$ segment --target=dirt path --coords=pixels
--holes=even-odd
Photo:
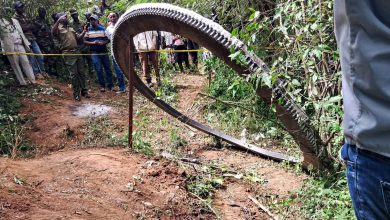
[[[249,197],[255,198],[264,205],[287,198],[289,192],[300,187],[306,178],[284,169],[281,165],[244,152],[228,149],[211,149],[207,147],[208,136],[181,125],[177,122],[165,124],[164,120],[168,116],[140,97],[135,100],[135,109],[146,108],[145,113],[138,113],[137,117],[150,111],[149,118],[145,123],[152,124],[150,131],[155,133],[155,143],[161,144],[156,149],[167,149],[170,126],[174,127],[187,142],[185,146],[176,150],[179,154],[201,161],[201,164],[186,163],[176,159],[168,159],[160,156],[148,157],[138,153],[130,153],[122,148],[107,148],[107,146],[115,146],[118,142],[109,142],[100,140],[113,140],[112,135],[121,136],[127,131],[127,107],[126,96],[92,91],[92,99],[76,103],[71,98],[71,90],[63,83],[53,81],[50,86],[42,84],[42,88],[55,88],[52,94],[41,93],[25,98],[21,114],[30,119],[26,136],[37,148],[37,158],[12,160],[0,157],[0,219],[217,219],[269,219],[268,215],[255,204]],[[196,177],[194,170],[212,167],[207,164],[217,164],[233,172],[220,172],[224,177],[223,184],[212,191],[212,203],[199,198],[188,191],[189,179]],[[179,109],[186,110],[190,109],[207,80],[203,75],[179,75],[175,80],[178,90],[179,99],[177,103]],[[89,115],[81,116],[77,113],[81,107],[83,112],[91,111]],[[97,139],[98,135],[109,135],[104,139]],[[102,117],[95,116],[102,111]],[[155,127],[158,121],[162,127]]]
[[[123,150],[117,149],[90,149],[54,153],[41,159],[13,161],[6,159],[1,160],[0,198],[2,219],[51,219],[55,218],[64,219],[131,219],[141,217],[189,218],[194,213],[187,208],[186,201],[188,200],[184,186],[184,180],[180,175],[176,166],[166,162],[149,160],[139,155],[130,155]]]

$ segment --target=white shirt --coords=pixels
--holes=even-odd
[[[110,41],[112,40],[112,36],[115,28],[115,25],[111,24],[108,26],[107,25],[106,31],[106,35]]]
[[[157,31],[145,31],[147,32],[143,32],[135,36],[133,40],[135,46],[138,51],[143,50],[154,50],[158,49],[157,46],[157,39],[158,35]]]

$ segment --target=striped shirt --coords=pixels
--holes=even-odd
[[[91,42],[100,41],[104,41],[108,40],[107,36],[106,35],[104,26],[100,25],[99,24],[96,28],[92,26],[88,28],[88,30],[86,34],[85,35],[85,40]],[[108,52],[107,47],[106,45],[90,45],[90,49],[92,53],[106,53]]]

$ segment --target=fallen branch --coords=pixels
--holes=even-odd
[[[197,195],[191,192],[189,192],[190,194],[198,199],[206,205],[216,217],[218,220],[219,220],[221,219],[215,210],[208,204],[206,200],[203,199]]]
[[[278,220],[278,218],[270,212],[268,208],[263,205],[257,200],[249,195],[248,198],[253,202],[261,209],[268,214],[271,218],[271,219],[276,220]]]

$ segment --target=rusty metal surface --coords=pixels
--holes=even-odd
[[[248,52],[245,45],[240,41],[232,36],[218,24],[189,10],[168,4],[158,3],[149,3],[147,4],[139,4],[129,9],[119,20],[115,28],[112,43],[112,52],[115,59],[128,78],[131,73],[133,82],[138,91],[143,95],[160,108],[182,122],[208,134],[215,136],[243,149],[279,161],[288,161],[292,163],[298,162],[298,160],[287,155],[282,154],[263,149],[255,146],[246,144],[240,140],[225,134],[220,131],[211,128],[187,117],[163,101],[158,99],[155,95],[141,80],[134,72],[129,70],[134,67],[129,65],[129,54],[125,52],[129,46],[134,49],[133,40],[133,36],[144,31],[153,30],[165,31],[178,34],[188,38],[198,43],[206,48],[222,60],[240,75],[245,77],[251,74],[269,74],[269,70],[265,63],[255,55]],[[304,112],[295,104],[293,100],[284,89],[285,83],[279,79],[272,88],[258,86],[257,93],[266,103],[271,104],[272,99],[280,102],[275,103],[278,117],[282,122],[299,146],[303,154],[304,159],[303,161],[304,165],[320,166],[320,162],[325,156],[326,151],[320,138],[317,131],[312,127],[308,118]],[[237,63],[229,58],[230,52],[230,48],[241,51],[246,58],[247,64],[243,65]]]

